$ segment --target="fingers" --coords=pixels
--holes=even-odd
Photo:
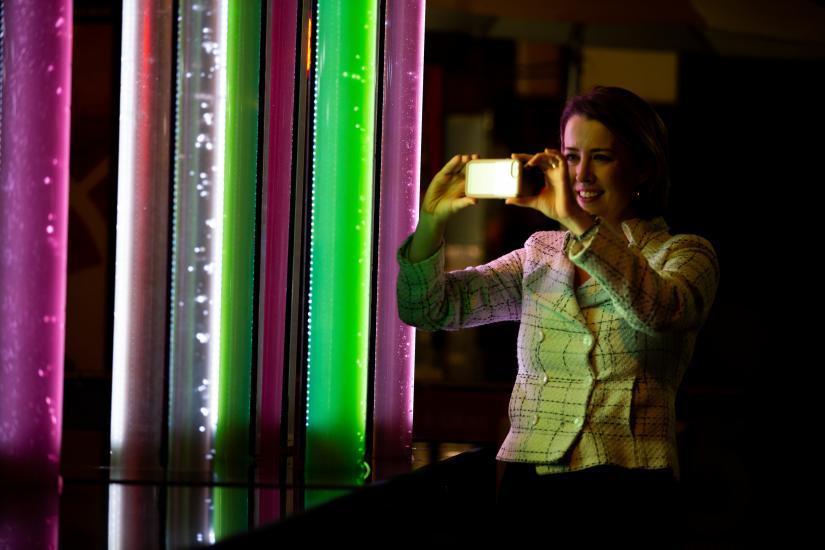
[[[440,175],[456,175],[462,172],[469,161],[480,158],[476,152],[472,154],[466,154],[454,155],[444,166],[439,172]]]
[[[454,155],[444,166],[439,172],[441,174],[449,174],[453,173],[458,170],[462,162],[461,155]]]
[[[545,148],[545,154],[552,160],[551,164],[552,168],[557,168],[561,166],[565,161],[565,159],[561,152],[555,149]]]
[[[459,170],[455,173],[459,173],[463,176],[466,170],[466,165],[471,159],[472,161],[472,155],[462,155],[460,156],[461,160],[461,164]]]
[[[477,199],[470,197],[462,197],[464,198],[457,199],[454,204],[455,206],[455,211],[458,211],[470,206],[477,204]]]
[[[549,149],[545,149],[545,152],[534,154],[526,164],[528,166],[538,166],[544,171],[561,167],[564,162],[564,159],[558,151]]]
[[[526,164],[529,166],[542,166],[542,161],[544,160],[544,156],[546,156],[542,153],[538,153],[533,155],[532,155],[529,160]]]

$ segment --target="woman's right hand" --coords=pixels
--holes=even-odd
[[[410,261],[417,262],[430,256],[441,246],[448,218],[455,213],[471,205],[476,204],[477,199],[465,196],[466,187],[465,166],[471,160],[478,158],[477,154],[471,155],[456,155],[436,174],[426,191],[421,207],[419,221],[411,242],[408,254]]]
[[[450,216],[467,207],[477,203],[477,199],[466,196],[466,175],[465,166],[470,161],[478,158],[477,154],[471,155],[457,155],[451,158],[447,163],[435,176],[427,189],[422,203],[421,212],[433,217],[435,222],[440,225],[445,223]]]

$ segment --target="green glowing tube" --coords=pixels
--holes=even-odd
[[[215,472],[218,480],[245,479],[249,465],[251,377],[253,324],[257,163],[257,131],[261,2],[257,0],[232,0],[228,5],[226,100],[225,167],[221,292],[220,365],[215,456]]]
[[[305,477],[306,483],[360,484],[368,472],[364,461],[369,353],[370,272],[372,237],[374,125],[376,73],[377,0],[340,1],[320,0],[317,5],[317,24],[312,209],[311,226],[307,377],[307,412]]]

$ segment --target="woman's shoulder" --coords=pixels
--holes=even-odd
[[[568,231],[556,230],[554,231],[541,231],[535,232],[525,241],[525,249],[528,253],[553,253],[563,250]]]

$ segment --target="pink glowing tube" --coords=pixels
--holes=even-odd
[[[170,128],[171,124],[172,0],[124,0],[123,8],[119,151],[113,352],[111,432],[111,464],[115,477],[133,477],[161,471],[160,458],[163,429],[165,350],[167,305],[167,267]]]
[[[424,23],[425,0],[389,0],[386,5],[385,66],[378,253],[379,261],[378,268],[374,429],[374,469],[378,479],[409,468],[411,464],[411,445],[413,410],[414,366],[414,330],[399,321],[395,296],[396,277],[398,272],[395,254],[402,242],[415,228],[418,214],[421,119],[423,84]]]
[[[292,142],[294,118],[294,96],[296,52],[296,37],[299,13],[297,0],[284,0],[269,2],[268,60],[270,72],[267,76],[266,163],[264,169],[262,232],[261,317],[259,341],[260,349],[257,409],[257,455],[260,475],[272,475],[277,473],[281,431],[281,405],[282,401],[287,302],[287,278],[289,265],[290,213],[292,169]]]
[[[0,166],[0,477],[5,481],[31,481],[55,486],[58,478],[61,436],[67,245],[72,4],[70,0],[8,0],[3,2],[2,119]]]

